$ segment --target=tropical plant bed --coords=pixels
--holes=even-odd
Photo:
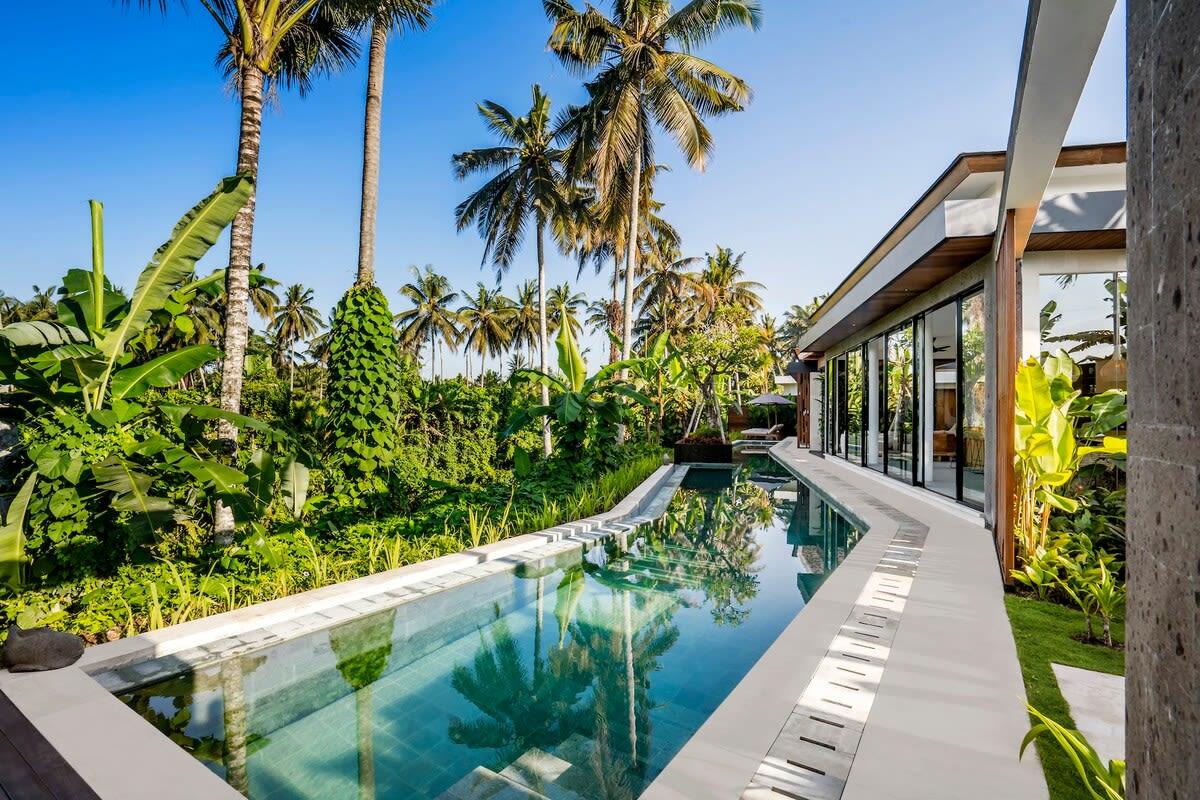
[[[1098,643],[1086,644],[1077,640],[1085,631],[1084,615],[1076,609],[1027,596],[1009,594],[1004,599],[1012,628],[1029,703],[1055,721],[1070,729],[1076,728],[1051,667],[1053,663],[1124,676],[1125,662],[1123,648],[1110,648]],[[1048,787],[1051,800],[1091,800],[1068,756],[1048,737],[1041,737],[1036,744]],[[1116,621],[1113,626],[1114,639],[1124,641],[1124,622]]]
[[[75,583],[26,590],[0,603],[0,624],[46,625],[82,635],[89,644],[101,643],[396,568],[608,511],[663,464],[661,450],[631,449],[614,468],[590,476],[546,462],[548,475],[528,476],[511,484],[498,483],[469,493],[469,504],[461,495],[427,503],[411,514],[363,521],[337,527],[300,526],[264,537],[263,548],[273,554],[272,562],[260,561],[249,569],[227,552],[203,553],[199,557],[124,564],[111,575],[86,578]]]
[[[693,440],[686,440],[675,443],[674,448],[674,460],[676,464],[691,463],[709,463],[728,464],[733,462],[733,445],[719,441]]]

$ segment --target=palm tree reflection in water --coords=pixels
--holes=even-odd
[[[448,736],[459,745],[496,751],[493,768],[517,775],[527,787],[538,792],[543,778],[525,757],[533,750],[552,753],[573,765],[568,789],[586,800],[625,800],[637,797],[656,773],[651,768],[652,731],[650,680],[681,635],[672,618],[683,608],[708,604],[716,625],[738,626],[749,617],[748,605],[758,592],[756,529],[771,522],[774,511],[768,494],[748,481],[735,481],[733,488],[720,493],[680,492],[661,521],[637,531],[647,539],[636,558],[613,551],[607,569],[577,563],[563,572],[556,591],[555,612],[560,636],[542,660],[541,591],[535,620],[533,666],[529,667],[506,620],[499,615],[480,635],[480,647],[471,665],[459,665],[453,673],[453,687],[483,714],[474,720],[451,719]],[[548,569],[524,574],[543,582]]]
[[[337,658],[337,670],[354,691],[356,711],[356,734],[358,761],[358,783],[360,800],[373,800],[376,794],[375,769],[373,747],[373,713],[370,687],[383,675],[391,653],[396,612],[392,610],[346,623],[330,631],[329,636],[332,649]]]

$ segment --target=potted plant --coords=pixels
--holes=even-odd
[[[700,427],[674,444],[674,459],[676,464],[689,463],[710,463],[731,464],[733,460],[733,445],[726,442],[717,429],[710,427]]]

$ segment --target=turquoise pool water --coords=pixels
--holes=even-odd
[[[759,458],[731,472],[693,470],[663,518],[636,531],[637,553],[621,553],[610,543],[605,566],[590,564],[577,552],[447,590],[381,613],[136,690],[120,698],[249,798],[389,798],[609,800],[638,797],[754,664],[859,539],[860,531],[819,496],[773,463]]]

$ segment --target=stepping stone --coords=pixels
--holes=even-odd
[[[1113,760],[1125,760],[1125,679],[1120,676],[1051,663],[1062,695],[1068,704],[1071,716],[1080,732],[1097,752],[1103,764]]]

